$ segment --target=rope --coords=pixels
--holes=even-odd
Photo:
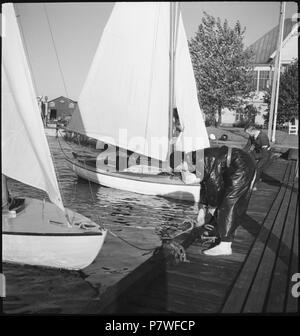
[[[99,225],[96,223],[92,222],[88,223],[81,222],[79,223],[74,223],[74,225],[79,227],[81,229],[94,231],[95,228],[98,228],[99,230]]]
[[[60,148],[62,152],[66,158],[71,159],[65,152],[61,145],[59,138],[60,137],[57,137]],[[72,150],[73,150],[71,146],[69,146]]]
[[[91,185],[91,182],[88,178],[89,189],[93,203],[97,203],[96,202],[94,198]],[[104,229],[105,229],[105,226],[101,223],[100,218],[96,213],[96,216],[100,227]],[[84,167],[87,169],[85,161],[83,159]],[[80,140],[80,135],[79,138],[79,144],[81,147]]]
[[[68,155],[67,155],[62,147],[61,143],[60,142],[59,137],[57,137],[60,148],[63,154],[67,159],[71,160]],[[96,202],[93,196],[91,185],[90,181],[88,179],[89,185],[89,189],[92,199],[92,201],[95,203]],[[106,229],[103,224],[102,224],[98,215],[96,215],[98,223],[98,224],[102,229]],[[73,148],[69,145],[69,146],[71,149]],[[80,140],[79,141],[80,143]]]
[[[149,254],[152,250],[153,251],[157,249],[157,247],[151,248],[142,248],[136,245],[131,243],[125,239],[114,233],[110,230],[108,230],[109,233],[116,238],[120,239],[121,240],[130,246],[135,248],[139,250],[145,251],[149,251]]]
[[[72,197],[73,201],[75,200],[75,196],[77,192],[77,184],[75,180],[74,181],[72,189]],[[65,143],[69,146],[72,151],[73,151],[72,145],[71,147],[65,139],[63,135],[60,131],[61,130],[58,130],[58,134],[59,132],[63,138]],[[67,157],[67,156],[64,152],[60,143],[59,138],[60,137],[57,137],[61,150],[65,157]]]
[[[44,6],[45,13],[49,28],[53,44],[53,45],[57,60],[59,69],[62,79],[64,87],[67,97],[69,97],[65,81],[61,65],[59,59],[57,51],[55,44],[53,33],[51,27],[49,18],[46,5],[44,2],[43,6]]]

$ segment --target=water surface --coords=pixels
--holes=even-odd
[[[196,205],[185,202],[179,202],[158,197],[137,194],[104,187],[79,179],[68,167],[58,141],[55,137],[47,137],[52,155],[63,199],[65,206],[82,214],[96,222],[100,222],[113,232],[117,233],[128,228],[135,227],[151,231],[155,235],[155,230],[161,224],[166,222],[173,223],[180,223],[188,217],[195,218],[197,211]],[[4,300],[4,312],[16,314],[23,313],[29,314],[34,313],[77,313],[82,312],[83,308],[98,297],[98,290],[87,281],[85,272],[66,271],[19,265],[3,264],[3,271],[6,277],[7,287],[6,291],[7,296]],[[8,180],[9,189],[12,195],[32,197],[42,199],[48,199],[46,193],[13,180]],[[80,147],[75,144],[67,144],[60,138],[60,143],[66,155],[71,156],[71,150],[79,149],[90,153],[96,150]],[[153,248],[153,241],[137,240],[132,236],[131,243],[135,243],[144,248]],[[125,233],[130,238],[130,230]],[[88,313],[94,312],[84,310]],[[101,258],[101,254],[96,258]]]

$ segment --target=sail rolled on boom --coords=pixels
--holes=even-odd
[[[13,4],[2,4],[2,13],[4,20],[2,21],[4,34],[2,38],[2,112],[1,116],[2,126],[2,174],[34,187],[41,189],[47,192],[51,201],[64,210],[51,156],[44,130],[35,92],[22,42]]]
[[[161,160],[165,160],[168,153],[169,102],[170,36],[170,2],[152,2],[134,3],[126,2],[116,4],[105,28],[78,101],[78,106],[68,127],[69,129],[108,143],[125,148],[138,153]],[[175,63],[175,101],[178,109],[180,120],[184,126],[183,150],[188,151],[208,147],[209,143],[207,134],[197,99],[196,86],[185,32],[181,16],[179,16]]]

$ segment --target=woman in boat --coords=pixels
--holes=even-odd
[[[212,237],[216,237],[215,242],[203,253],[207,255],[230,255],[232,252],[231,246],[236,229],[241,222],[247,209],[249,200],[255,177],[255,163],[253,159],[249,154],[242,150],[237,148],[229,148],[226,146],[219,147],[207,148],[186,154],[186,158],[190,172],[195,173],[197,177],[201,179],[200,201],[198,219],[198,226],[206,225],[207,229],[206,234]],[[173,158],[174,168],[182,166],[181,153],[174,153]]]
[[[259,181],[262,173],[268,165],[270,161],[271,153],[269,140],[267,135],[262,131],[258,129],[253,125],[250,124],[245,127],[244,131],[249,135],[249,138],[244,150],[248,152],[253,158],[256,162],[256,178],[255,183]],[[253,191],[257,190],[255,185]]]

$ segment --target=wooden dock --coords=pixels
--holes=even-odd
[[[237,231],[233,245],[233,252],[232,256],[211,257],[201,254],[197,240],[191,243],[186,236],[182,242],[186,249],[188,262],[173,264],[168,263],[169,257],[158,253],[147,259],[138,267],[102,292],[99,301],[90,303],[89,310],[97,314],[161,314],[184,313],[192,314],[209,313],[267,313],[298,312],[298,300],[291,295],[291,288],[294,284],[291,280],[293,274],[299,272],[298,263],[298,182],[296,176],[296,161],[292,160],[276,159],[263,174],[263,181],[259,183],[258,190],[252,193],[247,214]]]

